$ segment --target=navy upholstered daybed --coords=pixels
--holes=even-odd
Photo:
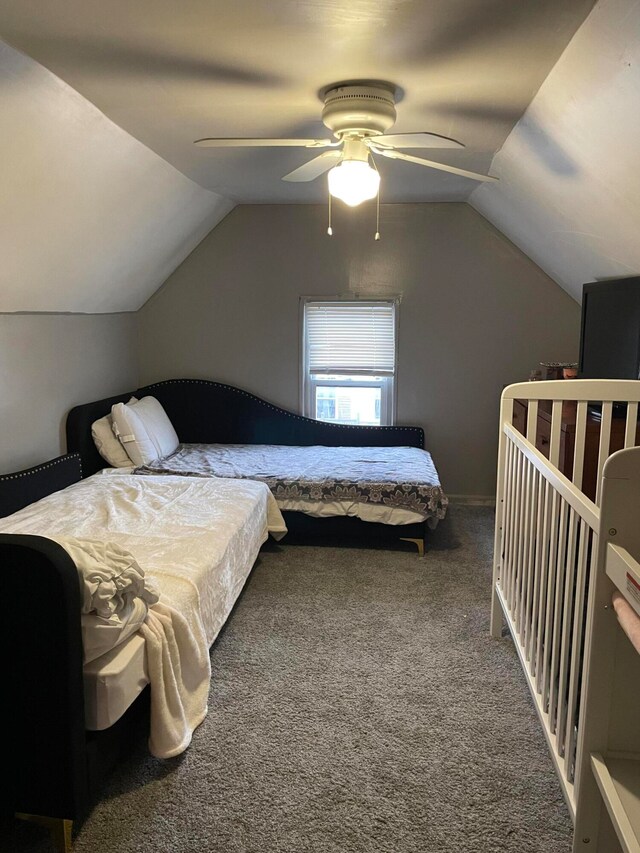
[[[287,528],[266,484],[245,480],[203,478],[195,482],[176,477],[92,476],[83,479],[79,454],[69,454],[28,470],[0,476],[0,571],[5,606],[3,614],[4,652],[9,667],[2,704],[4,730],[10,742],[4,770],[10,793],[3,801],[10,812],[47,822],[55,833],[59,850],[69,851],[71,823],[82,818],[95,800],[103,775],[126,753],[144,721],[151,753],[160,758],[174,757],[188,747],[193,732],[205,717],[210,678],[209,649],[228,616],[269,534],[279,539]]]
[[[446,513],[447,502],[430,456],[424,449],[424,432],[420,427],[390,426],[378,427],[338,425],[316,421],[285,410],[240,389],[209,380],[181,379],[159,382],[122,395],[78,406],[70,412],[67,422],[67,449],[80,454],[87,475],[109,466],[97,451],[91,436],[91,424],[111,411],[113,404],[153,395],[163,406],[181,442],[176,452],[138,468],[136,473],[234,477],[262,480],[268,484],[286,518],[290,533],[332,540],[344,534],[365,537],[367,541],[409,539],[422,547],[427,526],[434,526]]]

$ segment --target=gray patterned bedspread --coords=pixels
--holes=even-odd
[[[138,474],[165,474],[255,479],[267,483],[276,499],[314,500],[364,502],[408,509],[425,518],[445,518],[448,501],[442,490],[436,470],[429,452],[413,447],[350,447],[254,445],[183,444],[171,455],[137,469]]]

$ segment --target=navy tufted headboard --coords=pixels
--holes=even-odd
[[[78,406],[70,411],[67,420],[67,446],[69,451],[80,453],[85,477],[107,466],[96,450],[91,435],[91,422],[109,413],[114,403],[127,401],[132,394],[138,398],[148,395],[156,397],[164,407],[182,443],[218,443],[347,446],[403,446],[424,447],[424,431],[420,427],[386,426],[356,426],[331,424],[307,418],[279,407],[241,389],[209,380],[177,379],[155,383],[125,394]]]
[[[83,475],[80,455],[75,453],[58,457],[26,470],[8,474],[0,475],[0,517],[5,517],[40,499],[64,488],[81,479]]]

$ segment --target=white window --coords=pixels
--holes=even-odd
[[[329,422],[359,425],[388,425],[394,422],[394,380],[396,364],[396,300],[319,301],[306,299],[303,304],[303,354],[302,377],[303,413],[308,417]]]

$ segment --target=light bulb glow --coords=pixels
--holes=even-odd
[[[364,201],[374,198],[378,192],[380,177],[377,171],[369,166],[368,162],[360,160],[345,160],[329,171],[328,176],[329,191],[331,195],[341,200],[351,207],[356,206]]]

